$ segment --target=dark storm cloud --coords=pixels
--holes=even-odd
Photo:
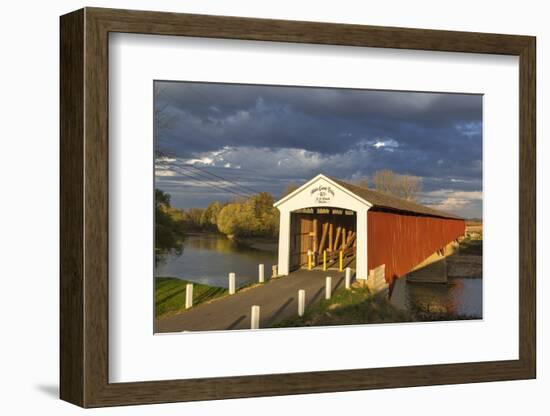
[[[481,190],[481,164],[482,96],[475,95],[339,89],[171,82],[157,82],[155,107],[161,114],[158,125],[158,149],[179,162],[216,169],[226,178],[238,171],[249,181],[260,173],[271,179],[268,185],[260,180],[251,181],[260,189],[271,188],[275,194],[289,181],[302,182],[320,172],[348,179],[369,176],[378,169],[391,169],[399,173],[416,175],[423,178],[424,192],[436,195],[441,189],[474,193]],[[184,202],[187,206],[203,199],[190,197]],[[184,176],[179,179],[184,182],[191,179]]]

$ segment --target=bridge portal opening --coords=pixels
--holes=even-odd
[[[301,269],[322,270],[325,266],[327,270],[340,268],[340,258],[344,267],[354,267],[357,242],[357,215],[355,211],[331,207],[313,207],[292,211],[290,217],[290,246],[289,267],[290,271]]]

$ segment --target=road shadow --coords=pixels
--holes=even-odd
[[[293,302],[294,298],[295,297],[291,297],[278,309],[277,309],[270,319],[269,324],[270,325],[274,324],[279,318],[279,317],[288,306]]]
[[[318,289],[318,290],[311,299],[307,302],[306,307],[308,308],[317,302],[317,300],[321,294],[321,293],[325,291],[325,289],[326,288],[322,287]]]
[[[243,315],[241,316],[227,327],[226,329],[228,330],[235,329],[235,327],[241,323],[246,317],[246,315]]]
[[[343,281],[344,281],[345,277],[344,275],[343,277],[341,277],[333,288],[332,291],[334,292],[341,286]]]

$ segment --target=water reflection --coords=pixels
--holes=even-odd
[[[461,278],[455,277],[449,278],[447,283],[407,283],[406,279],[400,279],[396,282],[391,301],[394,305],[410,311],[454,315],[461,315],[476,318],[482,318],[482,278]]]
[[[258,264],[264,264],[266,277],[270,276],[271,265],[276,264],[277,255],[275,242],[254,241],[247,244],[236,242],[221,235],[209,234],[189,235],[184,242],[182,254],[165,256],[157,265],[155,269],[155,276],[163,276],[176,277],[199,283],[223,287],[228,287],[228,272],[235,272],[238,288],[252,282],[257,281],[258,275]]]

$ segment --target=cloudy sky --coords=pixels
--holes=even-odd
[[[164,157],[156,163],[156,186],[172,195],[172,204],[179,208],[202,207],[215,200],[227,200],[261,191],[271,192],[277,200],[286,184],[293,183],[300,185],[320,173],[350,181],[370,176],[377,170],[390,169],[398,173],[421,177],[423,187],[419,202],[469,218],[481,218],[482,202],[482,95],[476,95],[271,86],[172,82],[157,82],[155,86],[156,148]]]

